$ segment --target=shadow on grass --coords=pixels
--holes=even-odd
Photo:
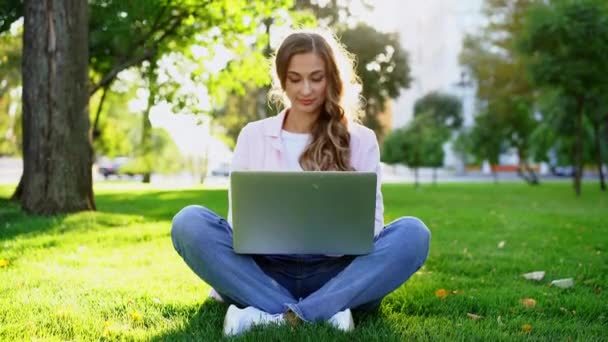
[[[6,198],[0,198],[0,240],[8,240],[16,236],[23,234],[35,234],[47,232],[63,222],[66,216],[66,215],[45,216],[29,215],[21,209],[19,203],[11,201]]]
[[[181,190],[146,192],[127,192],[99,194],[95,196],[98,212],[114,213],[143,216],[145,220],[160,221],[171,221],[174,215],[185,206],[193,204],[205,206],[220,215],[225,216],[227,212],[228,200],[227,190],[220,190],[211,189],[207,190]]]
[[[402,336],[376,312],[355,312],[354,316],[356,328],[353,333],[344,333],[337,330],[325,323],[319,324],[301,324],[295,327],[273,325],[255,328],[241,335],[228,339],[238,341],[359,341],[402,341]],[[222,331],[224,318],[228,305],[211,300],[206,300],[189,318],[187,322],[182,328],[167,332],[151,339],[153,341],[212,341],[224,339]]]
[[[95,195],[97,213],[104,213],[139,216],[145,221],[171,221],[174,215],[185,206],[193,204],[202,205],[214,211],[220,215],[225,216],[227,212],[227,190],[189,190],[142,192],[135,191],[131,192],[103,193]],[[51,216],[30,215],[24,212],[18,203],[11,201],[7,198],[0,198],[0,240],[7,240],[23,234],[38,234],[48,232],[60,226],[70,215],[66,214]],[[114,223],[109,222],[110,226]]]

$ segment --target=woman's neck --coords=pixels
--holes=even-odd
[[[287,109],[286,117],[283,123],[283,129],[289,132],[296,133],[311,133],[315,123],[320,114],[321,113],[304,113],[295,111],[291,109]]]

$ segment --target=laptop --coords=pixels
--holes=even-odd
[[[358,255],[370,253],[373,247],[377,175],[372,172],[340,171],[304,171],[300,172],[252,171],[233,171],[230,176],[233,237],[233,247],[236,253],[249,254],[305,254]]]

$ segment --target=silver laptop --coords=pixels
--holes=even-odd
[[[232,211],[233,245],[235,252],[246,254],[338,254],[357,255],[371,252],[373,245],[377,175],[372,172],[347,172],[325,171],[305,172],[239,171],[233,171],[230,177]]]

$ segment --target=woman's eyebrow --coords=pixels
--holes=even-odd
[[[316,70],[310,73],[311,76],[316,75],[324,72],[322,71],[324,70]],[[292,70],[288,71],[288,74],[292,74],[296,76],[300,76],[302,75],[295,71],[290,71]]]

